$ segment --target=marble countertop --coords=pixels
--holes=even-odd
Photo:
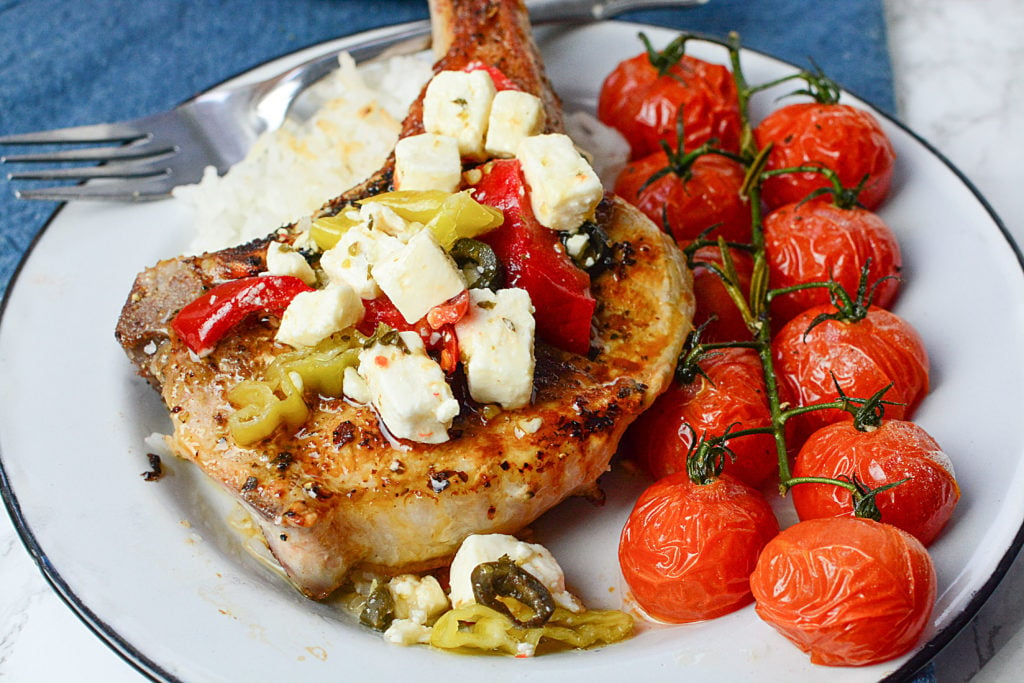
[[[1024,78],[1018,66],[1024,59],[1024,0],[990,0],[982,4],[971,0],[886,0],[886,8],[899,118],[949,158],[979,189],[1019,243],[1024,243],[1024,193],[1020,192],[1016,156],[1024,147],[1024,127],[1019,125],[1024,105]],[[6,515],[0,515],[0,676],[1,681],[103,680],[109,683],[141,681],[143,677],[98,639],[51,590],[21,543]],[[939,682],[1015,678],[1024,667],[1024,558],[1019,558],[976,618],[936,659],[936,675]]]

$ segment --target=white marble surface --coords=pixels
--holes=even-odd
[[[1024,148],[1024,126],[1020,125],[1024,104],[1024,42],[1024,0],[886,0],[900,118],[943,153],[970,178],[1002,218],[1019,243],[1024,243],[1024,194],[1019,187],[1021,175],[1016,159]],[[104,645],[55,595],[25,550],[6,515],[0,515],[0,682],[87,680],[101,680],[108,683],[137,682],[144,678]],[[1016,680],[1024,666],[1024,558],[1020,558],[973,622],[935,660],[938,681],[989,681]]]

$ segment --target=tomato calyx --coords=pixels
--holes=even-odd
[[[872,263],[872,258],[868,256],[862,269],[856,293],[852,296],[837,282],[833,280],[820,283],[809,283],[771,291],[773,296],[812,287],[828,287],[831,304],[835,305],[836,311],[831,313],[821,313],[814,318],[804,332],[805,340],[812,329],[829,320],[853,324],[862,320],[867,316],[875,297],[878,287],[886,281],[897,277],[890,275],[877,279],[869,288],[869,275]]]
[[[791,92],[788,96],[805,95],[810,97],[819,104],[838,104],[841,94],[841,89],[837,83],[826,76],[820,67],[812,61],[813,71],[804,70],[794,76],[805,81],[806,87]]]
[[[659,144],[666,156],[666,165],[647,178],[637,191],[638,195],[642,194],[651,185],[669,174],[673,174],[685,183],[691,178],[693,165],[699,158],[707,154],[717,154],[741,163],[745,160],[741,157],[716,147],[717,138],[712,138],[703,144],[688,152],[684,148],[685,133],[684,112],[680,107],[676,119],[676,145],[674,150],[666,139],[659,140]]]
[[[884,521],[876,501],[878,494],[894,488],[909,481],[909,477],[874,488],[869,487],[858,479],[856,475],[841,475],[835,478],[821,477],[793,477],[789,479],[788,486],[803,484],[829,484],[842,487],[850,491],[853,513],[855,517],[870,519],[877,522]]]
[[[668,76],[680,80],[671,71],[672,67],[678,65],[685,54],[685,43],[693,36],[681,35],[672,40],[661,52],[655,49],[646,34],[640,32],[639,37],[645,47],[649,63],[657,71],[659,76]]]

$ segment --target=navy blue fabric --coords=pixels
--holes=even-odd
[[[0,133],[12,133],[135,117],[168,108],[197,92],[257,64],[317,42],[379,26],[427,17],[426,0],[0,0]],[[738,30],[745,45],[806,66],[810,57],[845,87],[885,110],[893,111],[894,99],[881,0],[715,0],[695,10],[645,10],[622,18],[721,35]],[[10,183],[0,181],[0,294],[34,236],[57,206],[53,203],[14,200]],[[16,151],[2,147],[0,154]]]

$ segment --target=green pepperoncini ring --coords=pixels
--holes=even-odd
[[[503,555],[498,561],[478,564],[471,572],[471,583],[476,601],[507,616],[517,625],[524,628],[537,628],[548,622],[555,610],[554,600],[549,590],[537,577],[521,568],[507,555]],[[533,617],[522,621],[514,615],[507,604],[501,600],[502,597],[515,599],[533,611]]]

